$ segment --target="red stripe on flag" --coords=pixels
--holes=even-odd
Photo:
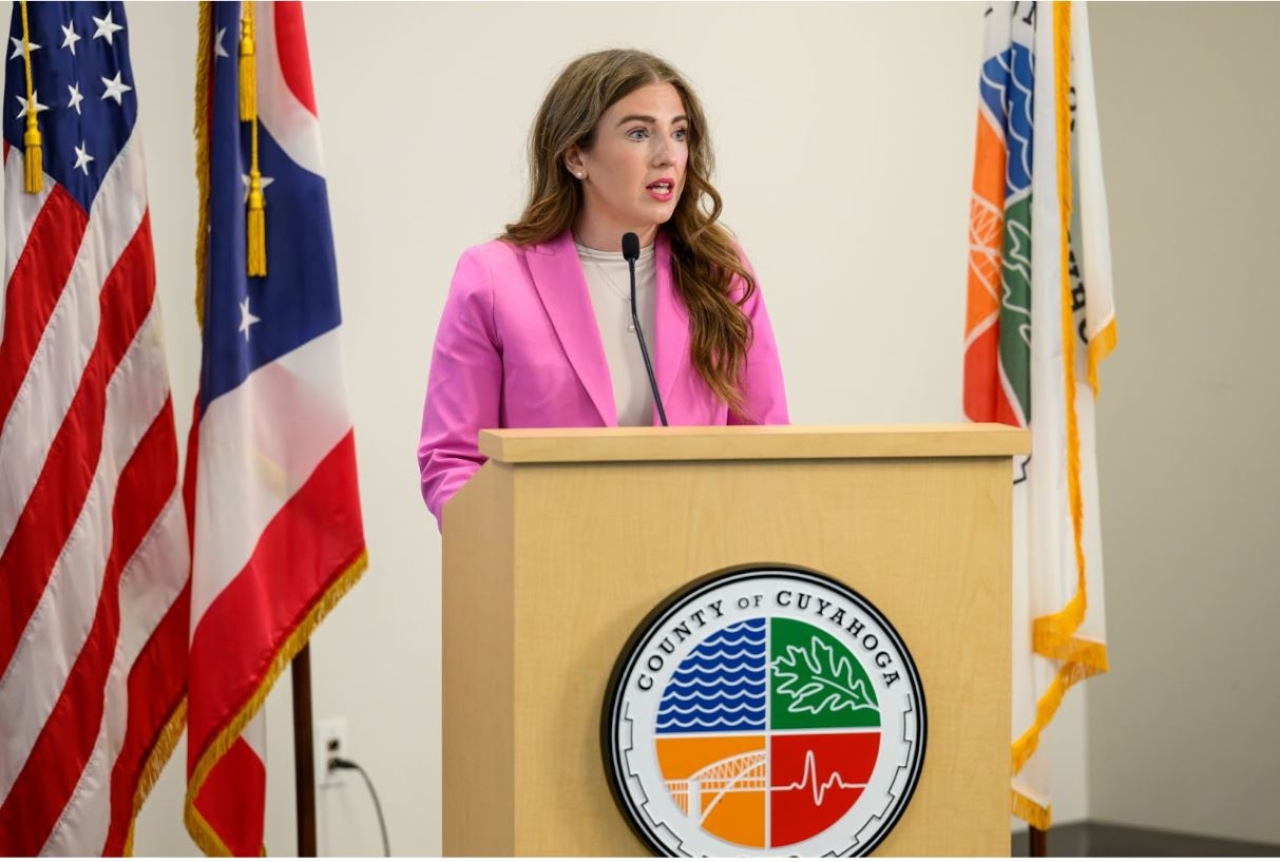
[[[189,775],[214,739],[256,694],[282,645],[334,583],[356,562],[364,550],[362,522],[359,506],[353,433],[348,432],[266,527],[247,565],[212,603],[198,623],[191,644],[192,684],[189,697]]]
[[[7,286],[3,338],[0,342],[0,426],[5,421],[57,302],[67,282],[87,225],[87,215],[76,200],[60,185],[55,185],[36,218]]]
[[[148,213],[105,283],[99,299],[101,318],[96,343],[66,416],[52,444],[41,473],[0,559],[0,583],[5,583],[9,599],[7,613],[0,614],[0,667],[6,667],[12,659],[17,643],[45,589],[54,566],[83,507],[100,455],[104,429],[107,384],[150,310],[156,280]]]
[[[112,510],[113,538],[93,624],[57,702],[0,811],[1,853],[10,856],[32,856],[40,852],[78,783],[98,737],[103,718],[105,687],[120,632],[119,584],[123,571],[174,491],[177,483],[176,444],[171,401],[167,399],[122,472]]]
[[[999,374],[999,325],[993,325],[971,342],[964,356],[964,409],[967,417],[973,422],[996,422],[1016,426],[1020,424],[1009,400]]]
[[[265,811],[265,765],[251,747],[241,739],[237,739],[209,774],[195,801],[195,807],[231,853],[237,857],[261,856]]]
[[[318,115],[311,72],[302,3],[296,2],[278,2],[274,4],[277,55],[285,83],[297,99],[314,117]]]
[[[132,667],[128,682],[128,725],[111,778],[111,822],[103,856],[122,856],[132,821],[135,792],[142,778],[144,769],[171,717],[185,695],[186,683],[186,663],[174,659],[186,652],[190,607],[190,581],[186,585],[153,633]]]
[[[199,426],[201,394],[198,388],[194,401],[184,466],[182,494],[186,518],[189,543],[189,548],[194,549],[195,509],[195,490],[198,467]]]

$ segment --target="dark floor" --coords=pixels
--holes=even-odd
[[[1114,825],[1086,822],[1053,827],[1047,835],[1047,856],[1062,857],[1280,857],[1280,845],[1268,845]],[[1012,856],[1028,857],[1028,833],[1024,831],[1012,835]]]

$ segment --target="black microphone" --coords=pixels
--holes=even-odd
[[[637,310],[635,265],[640,253],[639,239],[636,233],[628,232],[622,236],[622,252],[629,265],[630,279],[630,306],[632,320],[638,339],[655,403],[663,427],[669,425],[659,391]]]

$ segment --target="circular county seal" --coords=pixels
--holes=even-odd
[[[891,831],[908,804],[921,772],[926,740],[925,701],[920,679],[908,649],[887,619],[862,596],[828,576],[790,566],[761,565],[707,575],[663,601],[640,625],[617,660],[606,694],[602,724],[602,756],[615,801],[637,835],[658,854],[690,856],[759,855],[866,855]]]

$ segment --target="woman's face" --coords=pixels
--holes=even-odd
[[[642,86],[611,106],[598,122],[591,151],[571,149],[566,160],[570,171],[579,177],[584,189],[584,205],[575,227],[579,240],[588,246],[604,250],[619,250],[623,232],[637,232],[643,247],[651,244],[659,226],[671,219],[683,190],[688,154],[688,119],[678,91],[669,82]]]

